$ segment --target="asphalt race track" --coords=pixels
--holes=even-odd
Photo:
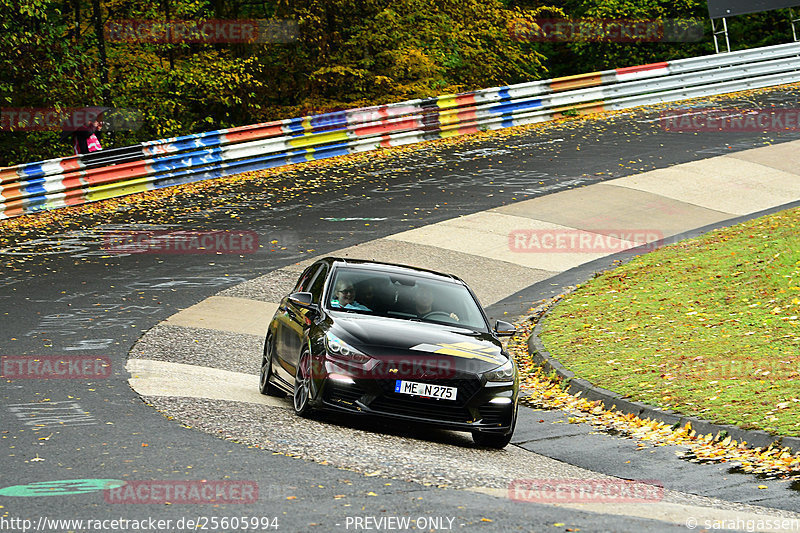
[[[499,453],[475,448],[464,434],[411,429],[325,417],[298,422],[284,405],[183,399],[165,396],[142,398],[130,387],[127,365],[134,362],[144,334],[170,317],[222,291],[261,290],[244,282],[280,270],[288,281],[299,262],[411,229],[589,184],[800,138],[799,133],[672,133],[661,130],[658,109],[642,109],[598,119],[561,123],[517,133],[485,136],[463,142],[423,145],[386,158],[369,157],[340,167],[324,166],[294,169],[283,182],[265,187],[244,182],[215,194],[178,196],[160,208],[122,210],[106,220],[88,215],[60,231],[15,232],[2,250],[0,354],[7,356],[101,355],[110,361],[111,376],[94,380],[2,380],[1,434],[4,458],[0,479],[0,530],[78,531],[127,530],[123,524],[53,525],[51,519],[102,520],[173,520],[141,530],[189,530],[186,520],[194,520],[210,531],[242,530],[230,523],[213,527],[209,517],[258,518],[258,530],[307,531],[399,530],[380,518],[412,517],[414,528],[429,530],[556,531],[686,531],[679,514],[711,506],[740,516],[757,511],[753,505],[800,512],[800,497],[785,484],[772,481],[759,493],[755,477],[727,473],[725,467],[682,463],[666,448],[643,454],[629,441],[563,423],[561,412],[524,411],[513,446]],[[516,474],[511,466],[529,463],[540,479],[595,479],[607,476],[661,480],[667,489],[659,514],[634,505],[573,508],[510,500],[507,479]],[[255,232],[263,248],[253,255],[109,254],[102,247],[105,233],[121,230],[227,229]],[[115,501],[102,491],[109,479],[112,487],[123,481],[243,481],[259,488],[252,503],[138,503]],[[213,335],[193,331],[193,364],[250,374],[257,368],[260,346],[246,342],[222,350]],[[755,95],[691,103],[694,107],[797,108],[798,89],[784,89]],[[259,441],[266,414],[286,439]],[[550,285],[520,288],[532,301],[556,289]],[[488,307],[496,317],[517,305],[505,299]],[[179,355],[186,339],[176,338],[160,351]]]

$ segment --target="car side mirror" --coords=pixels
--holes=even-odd
[[[298,292],[288,295],[288,301],[294,305],[302,308],[310,310],[316,313],[319,311],[319,306],[313,303],[313,298],[311,292]]]
[[[497,320],[494,326],[494,331],[496,335],[501,337],[512,336],[516,333],[516,329],[513,325],[505,321]]]
[[[313,300],[312,294],[309,292],[296,292],[288,295],[288,300],[293,304],[302,307],[307,307],[312,304]]]

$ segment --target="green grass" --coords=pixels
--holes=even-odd
[[[578,376],[630,398],[717,422],[793,436],[800,436],[800,209],[793,209],[714,232],[652,252],[589,281],[555,307],[546,320],[541,338],[548,350]]]

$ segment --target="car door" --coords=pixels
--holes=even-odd
[[[287,295],[281,301],[276,314],[276,322],[274,336],[276,361],[273,370],[280,379],[290,382],[295,373],[290,373],[292,368],[292,343],[294,321],[291,315],[295,312],[294,306],[290,306]],[[313,264],[304,270],[291,292],[301,292],[306,290],[310,285],[314,275],[320,268],[320,264]]]
[[[309,310],[295,305],[288,301],[285,297],[281,305],[282,314],[279,326],[281,361],[278,376],[292,384],[295,375],[297,363],[306,337],[305,333],[311,322],[308,316]],[[320,304],[321,289],[324,285],[327,276],[328,268],[327,264],[323,263],[314,265],[306,282],[298,285],[295,292],[311,292],[313,303]]]

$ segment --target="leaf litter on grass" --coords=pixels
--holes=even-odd
[[[706,234],[639,257],[584,284],[548,316],[541,337],[555,357],[581,377],[630,398],[708,420],[788,436],[800,436],[800,384],[800,232],[800,209],[795,208]]]
[[[541,338],[554,357],[582,378],[629,398],[715,422],[769,431],[777,435],[800,435],[800,359],[798,323],[800,304],[800,209],[791,209],[666,247],[602,274],[570,293],[555,298],[564,300],[547,317]],[[776,445],[753,449],[723,433],[700,435],[689,425],[678,427],[602,408],[601,404],[565,392],[560,381],[547,376],[529,359],[526,341],[541,313],[555,304],[552,300],[533,310],[533,316],[519,324],[520,335],[508,343],[522,369],[523,383],[531,394],[525,402],[536,407],[563,409],[571,413],[570,423],[586,422],[657,446],[671,444],[687,447],[679,454],[694,462],[726,462],[740,471],[776,477],[800,477],[800,454]]]
[[[726,463],[742,472],[761,475],[767,478],[800,478],[800,453],[792,454],[791,449],[773,445],[767,448],[749,448],[746,441],[738,441],[725,434],[700,434],[692,428],[691,423],[679,427],[647,418],[641,418],[603,407],[600,401],[590,401],[578,395],[567,394],[560,379],[546,375],[542,369],[532,361],[528,351],[527,341],[537,323],[527,318],[517,322],[517,335],[508,341],[507,348],[514,357],[520,370],[521,388],[528,396],[521,402],[533,408],[562,410],[569,414],[569,423],[586,423],[606,431],[638,440],[640,449],[650,446],[676,445],[682,448],[677,455],[692,462]]]

